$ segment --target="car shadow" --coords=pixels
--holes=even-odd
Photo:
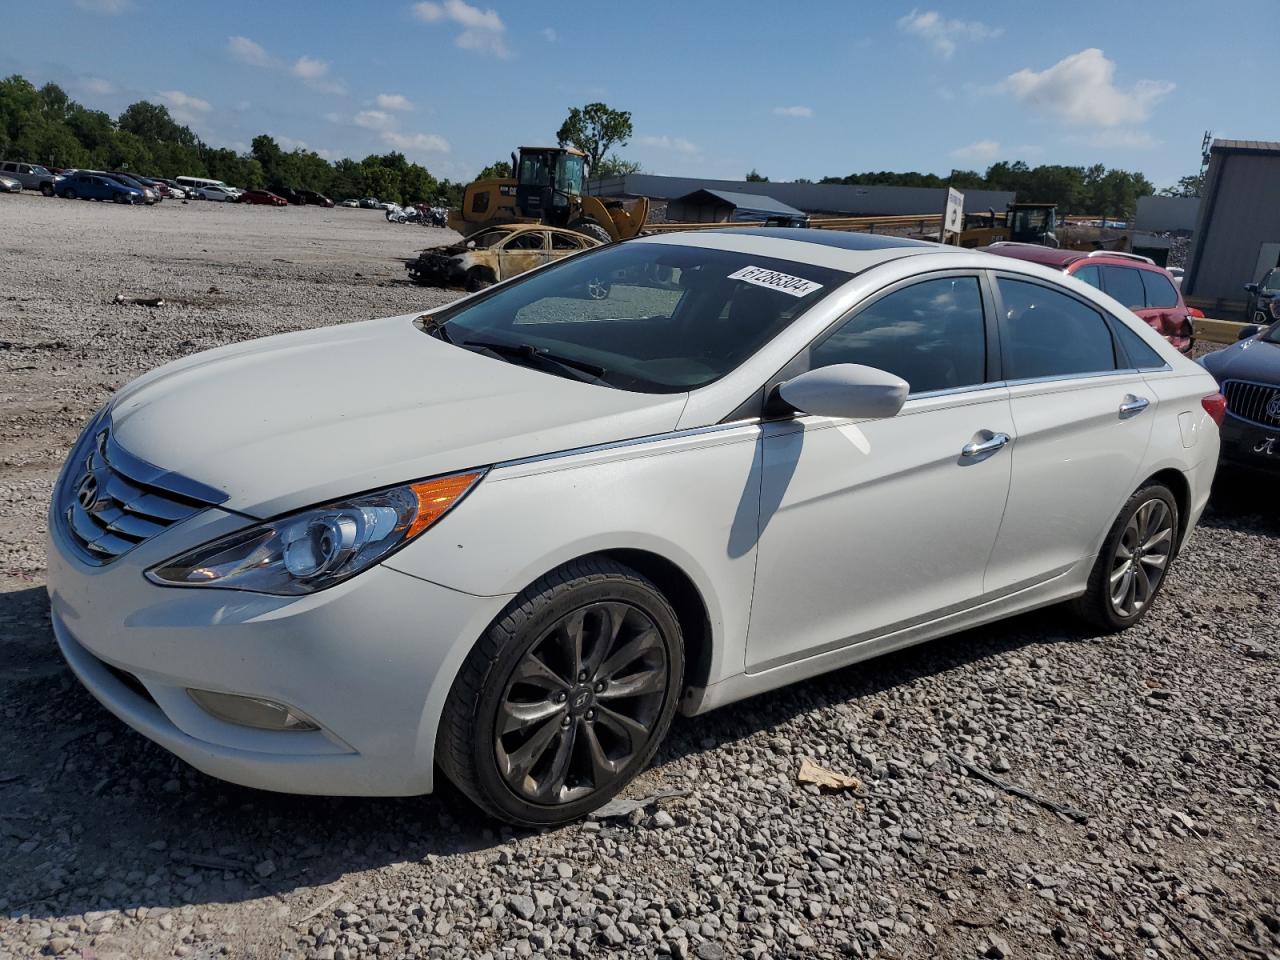
[[[490,849],[527,834],[485,818],[440,778],[436,795],[413,798],[337,798],[294,796],[243,788],[203,775],[119,722],[89,695],[62,661],[52,637],[43,587],[0,592],[0,664],[0,698],[9,719],[0,729],[0,853],[7,867],[0,881],[0,916],[60,917],[86,912],[236,902],[271,895],[280,897],[337,881],[347,873]],[[780,725],[813,708],[869,697],[889,688],[1039,642],[1079,640],[1084,636],[1058,611],[1034,613],[850,667],[693,718],[678,718],[655,761],[657,776],[669,764]],[[442,876],[462,865],[441,866]]]
[[[1221,465],[1214,481],[1208,505],[1199,525],[1211,528],[1237,530],[1280,537],[1280,497],[1276,493],[1276,474],[1253,471]]]

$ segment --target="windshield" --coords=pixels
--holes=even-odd
[[[557,167],[555,188],[560,192],[578,195],[582,193],[584,165],[584,158],[576,155],[564,154],[560,157]]]
[[[532,367],[542,354],[563,365],[591,371],[593,380],[620,389],[658,393],[684,392],[706,386],[733,370],[822,298],[851,277],[848,273],[802,263],[728,251],[653,243],[624,243],[599,248],[559,263],[436,315],[426,329],[461,347],[469,347],[510,362],[526,361]],[[556,373],[550,363],[538,367]]]
[[[538,153],[523,153],[520,159],[520,167],[518,181],[521,185],[536,186],[548,186],[550,182],[550,173],[546,155]]]
[[[468,245],[477,248],[486,248],[494,246],[510,235],[510,231],[506,230],[492,230],[479,233],[468,239]]]

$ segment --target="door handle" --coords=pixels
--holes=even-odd
[[[1127,419],[1137,415],[1144,411],[1149,405],[1149,401],[1146,397],[1141,397],[1130,394],[1125,397],[1119,408],[1119,414],[1121,419]]]
[[[1010,442],[1010,437],[1003,433],[994,433],[990,439],[983,441],[972,441],[962,446],[961,456],[967,458],[974,458],[997,452]]]

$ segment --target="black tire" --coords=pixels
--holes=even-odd
[[[1107,633],[1116,632],[1128,628],[1143,618],[1163,586],[1180,545],[1180,517],[1177,501],[1170,489],[1161,483],[1150,483],[1137,490],[1126,503],[1108,533],[1090,575],[1086,593],[1072,601],[1073,611],[1089,624]],[[1160,535],[1153,531],[1149,536],[1141,534],[1142,518],[1137,515],[1145,509],[1160,520],[1160,529],[1166,532],[1163,542],[1151,543]],[[1135,592],[1126,594],[1132,601],[1117,603],[1112,593],[1131,583]],[[1135,573],[1125,574],[1126,556]],[[1138,602],[1143,582],[1147,584],[1146,595]]]
[[[64,198],[73,200],[78,199],[78,194],[74,188],[68,188],[64,191],[63,196]]]
[[[599,241],[603,244],[612,243],[612,238],[607,229],[594,220],[587,218],[582,218],[567,225],[569,229]]]
[[[54,194],[54,189],[52,184],[47,182],[40,185],[40,192],[46,197],[52,197]]]
[[[437,762],[452,783],[489,815],[523,827],[540,827],[570,823],[609,800],[648,764],[670,725],[682,691],[684,668],[683,643],[677,615],[655,584],[631,568],[603,557],[576,560],[542,577],[514,599],[473,647],[454,681],[441,718],[436,747]],[[575,621],[578,631],[576,660],[582,671],[567,682],[559,676],[567,662],[552,655],[566,651]],[[514,716],[513,707],[530,706],[539,715],[500,732],[499,721]],[[622,743],[616,710],[632,718],[644,735],[629,734]],[[642,692],[634,694],[607,693],[609,681]],[[520,677],[532,675],[530,663],[541,669],[536,684],[522,684]],[[608,680],[597,681],[603,671],[617,663]],[[517,768],[517,757],[526,749],[527,764]],[[523,691],[543,689],[532,702]],[[588,632],[603,640],[591,644]],[[641,672],[627,672],[640,663]]]
[[[465,274],[465,289],[469,292],[476,292],[494,285],[495,280],[491,272],[481,267],[473,267]]]

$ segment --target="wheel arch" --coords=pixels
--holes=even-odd
[[[1189,481],[1183,472],[1172,467],[1167,467],[1157,471],[1143,481],[1137,489],[1156,483],[1164,484],[1172,493],[1178,508],[1178,548],[1180,549],[1185,540],[1189,527],[1191,507],[1191,490]]]

